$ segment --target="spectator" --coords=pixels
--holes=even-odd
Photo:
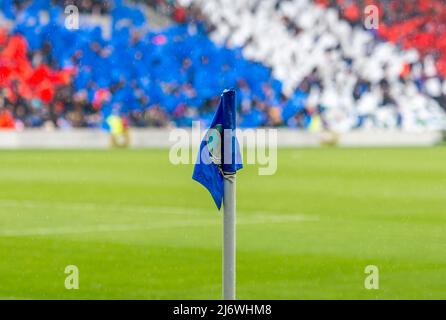
[[[15,127],[15,121],[11,111],[10,111],[8,107],[0,107],[0,129],[14,129]]]

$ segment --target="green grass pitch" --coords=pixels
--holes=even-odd
[[[192,165],[175,166],[169,163],[167,150],[112,151],[0,151],[0,298],[51,299],[219,299],[221,295],[221,217],[206,190],[191,179]],[[446,298],[446,147],[431,148],[367,149],[285,149],[278,152],[278,170],[275,176],[258,176],[256,166],[247,166],[238,174],[237,293],[239,299],[379,299]],[[77,265],[80,273],[80,290],[65,290],[66,265]],[[379,267],[379,290],[364,289],[365,268],[368,264]]]

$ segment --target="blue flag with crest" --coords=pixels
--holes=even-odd
[[[235,90],[226,90],[221,95],[220,102],[209,129],[200,145],[199,151],[192,178],[203,185],[210,193],[218,209],[221,208],[222,201],[224,194],[224,175],[231,175],[243,167],[242,162],[240,149],[235,135],[236,123]]]

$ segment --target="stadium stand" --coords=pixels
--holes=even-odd
[[[387,0],[382,2],[380,13],[380,25],[377,31],[378,36],[397,45],[401,48],[407,50],[415,47],[424,60],[423,66],[415,64],[404,65],[405,72],[412,71],[417,75],[415,80],[420,88],[439,103],[443,109],[446,109],[446,69],[446,41],[444,34],[446,27],[446,3],[440,0],[404,1]],[[352,1],[338,0],[329,2],[321,0],[320,5],[329,6],[339,11],[342,16],[354,25],[361,24],[361,19],[359,13],[364,11],[365,6],[374,3],[370,1]]]
[[[195,0],[216,28],[211,36],[218,43],[228,43],[232,46],[242,46],[246,57],[265,63],[273,68],[275,76],[283,82],[284,90],[288,95],[296,97],[297,102],[293,103],[294,110],[288,113],[284,109],[283,118],[290,126],[297,121],[292,116],[297,109],[318,110],[323,109],[322,116],[328,127],[340,130],[347,130],[357,127],[391,127],[400,126],[411,131],[421,127],[440,127],[444,125],[444,115],[437,102],[420,89],[419,82],[426,80],[416,73],[416,67],[423,68],[416,50],[401,51],[391,43],[380,41],[371,33],[358,26],[354,26],[339,18],[337,10],[322,8],[309,1],[246,1],[234,3],[223,0]],[[405,70],[407,64],[414,66],[413,70]]]
[[[446,3],[441,0],[422,0],[406,1],[386,0],[382,2],[380,13],[380,26],[377,32],[379,36],[398,45],[404,49],[416,48],[422,56],[432,56],[436,61],[436,67],[439,73],[443,78],[446,77],[446,41],[443,35],[446,28]],[[338,9],[342,16],[352,23],[357,24],[361,23],[361,17],[359,13],[364,11],[365,6],[375,3],[372,1],[354,1],[338,0],[334,1],[318,0],[321,5]]]
[[[215,97],[226,87],[237,87],[241,127],[286,126],[318,131],[322,128],[343,131],[359,128],[400,128],[408,130],[440,129],[446,127],[445,115],[440,106],[444,92],[436,96],[426,88],[435,86],[422,73],[427,69],[417,50],[400,50],[396,45],[379,40],[376,36],[351,22],[341,19],[337,9],[307,1],[253,0],[240,2],[212,0],[152,1],[150,5],[176,22],[160,31],[147,30],[147,20],[142,6],[120,1],[109,1],[107,6],[101,6],[95,1],[52,1],[46,0],[19,2],[2,0],[0,4],[3,16],[14,25],[7,33],[3,32],[3,42],[0,46],[0,79],[4,85],[0,97],[0,113],[10,128],[13,121],[15,128],[44,126],[65,128],[76,127],[107,127],[105,119],[117,113],[127,118],[130,125],[135,127],[158,126],[190,126],[195,119],[209,122],[216,103]],[[63,6],[72,3],[80,6],[81,12],[107,15],[111,16],[111,38],[105,37],[102,27],[84,25],[78,30],[67,30],[64,25]],[[26,54],[12,59],[5,57],[5,47],[12,39],[21,39]],[[25,87],[30,92],[26,95],[18,94],[21,98],[19,102],[9,98]],[[30,70],[40,77],[34,86],[28,85]],[[12,74],[10,64],[19,63],[28,65],[28,72],[18,67]]]
[[[258,63],[249,61],[243,58],[239,50],[232,50],[214,45],[208,38],[203,24],[197,21],[186,24],[174,25],[160,32],[144,32],[145,17],[138,7],[122,5],[117,3],[112,13],[113,21],[113,35],[109,40],[105,40],[99,27],[86,28],[70,31],[60,22],[61,8],[51,7],[46,3],[38,6],[34,3],[21,13],[12,31],[13,34],[22,34],[27,40],[32,55],[45,58],[47,64],[55,68],[74,69],[75,76],[69,86],[61,89],[53,101],[44,101],[43,110],[52,110],[53,115],[51,119],[41,114],[42,122],[60,127],[98,127],[105,124],[103,120],[113,113],[120,113],[128,116],[131,126],[165,126],[172,122],[176,125],[190,125],[192,121],[200,119],[210,122],[217,96],[226,87],[236,86],[237,82],[248,83],[259,98],[259,103],[266,99],[263,92],[268,87],[275,86],[274,92],[279,95],[281,83],[271,78],[270,70]],[[23,122],[25,126],[40,126],[44,124],[28,121],[36,116],[35,108],[28,107]],[[39,18],[38,11],[50,9],[48,23]],[[63,109],[53,106],[63,102]],[[38,59],[32,59],[39,65]],[[12,79],[5,78],[6,83]],[[131,21],[130,25],[123,22]],[[5,99],[7,105],[11,102]],[[33,102],[27,100],[28,105]]]

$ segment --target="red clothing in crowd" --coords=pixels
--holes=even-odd
[[[48,103],[52,101],[54,97],[56,88],[61,85],[69,84],[71,80],[71,71],[67,70],[56,71],[44,64],[42,64],[36,68],[33,67],[27,56],[28,51],[28,47],[24,38],[20,35],[6,36],[4,30],[0,30],[0,87],[7,88],[12,101],[16,100],[12,88],[14,83],[17,83],[18,94],[22,97],[28,100],[35,98],[39,98],[43,102]]]
[[[4,111],[0,111],[0,129],[14,129],[15,127],[15,123],[12,113],[7,110],[2,110]]]
[[[178,6],[179,7],[176,7],[173,14],[173,19],[174,17],[175,22],[180,23],[184,23],[186,20],[187,12],[186,14],[186,9],[182,7]]]

